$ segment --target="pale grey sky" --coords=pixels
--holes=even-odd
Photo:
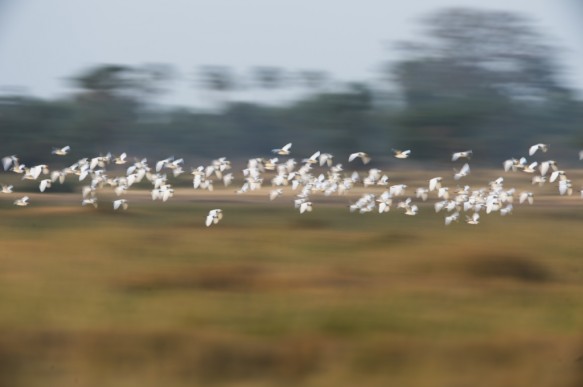
[[[192,87],[196,67],[202,65],[229,65],[242,75],[253,66],[264,65],[280,66],[290,70],[319,69],[328,71],[336,78],[342,80],[371,80],[379,78],[379,66],[384,62],[398,59],[397,52],[389,48],[393,42],[414,39],[419,28],[418,20],[422,16],[443,7],[476,5],[480,8],[517,11],[533,19],[543,33],[551,37],[553,43],[564,48],[559,59],[565,70],[564,77],[572,85],[583,91],[583,45],[581,41],[583,16],[579,0],[489,0],[488,4],[474,0],[343,0],[29,0],[0,0],[0,58],[0,88],[22,86],[29,94],[50,98],[70,91],[64,79],[97,62],[136,65],[147,63],[167,63],[175,66],[181,76],[172,86],[172,91],[165,102],[189,105],[199,102],[200,93]]]

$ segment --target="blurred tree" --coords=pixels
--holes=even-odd
[[[253,69],[253,78],[260,87],[264,89],[277,89],[285,86],[286,82],[286,73],[284,69],[278,67],[270,66],[260,66]]]
[[[363,143],[363,139],[367,136],[369,127],[369,114],[372,108],[372,95],[368,86],[361,83],[349,83],[344,90],[332,93],[320,93],[300,101],[286,111],[285,123],[294,129],[289,131],[300,137],[301,141],[295,142],[303,146],[306,152],[313,151],[314,146],[328,148],[320,150],[343,154],[355,152]]]
[[[128,75],[134,72],[130,67],[118,65],[100,65],[88,69],[72,79],[74,85],[81,89],[85,95],[97,97],[103,96],[110,97],[117,92],[132,86],[134,82],[133,83]]]
[[[527,19],[515,13],[456,8],[436,12],[423,20],[427,39],[420,42],[407,42],[400,45],[406,57],[390,69],[403,94],[405,107],[401,114],[395,115],[395,121],[402,129],[400,136],[402,142],[413,143],[421,150],[431,148],[433,152],[468,147],[476,136],[494,142],[513,136],[509,126],[515,131],[514,140],[504,142],[510,146],[524,134],[520,127],[527,126],[524,115],[518,122],[516,112],[527,106],[537,105],[539,109],[545,109],[569,93],[558,82],[558,68],[553,59],[555,51],[536,30]],[[530,127],[531,139],[534,132],[544,128]],[[491,143],[487,142],[482,144],[486,149]]]
[[[93,145],[95,151],[108,148],[124,137],[124,132],[130,130],[137,120],[140,103],[136,95],[141,93],[140,89],[142,85],[134,79],[138,70],[127,66],[113,65],[100,65],[87,69],[79,75],[73,78],[73,82],[81,90],[77,95],[74,121],[75,126],[72,130],[82,133],[86,141]]]
[[[131,76],[131,83],[137,92],[137,97],[146,100],[150,100],[166,92],[168,83],[176,78],[176,70],[172,65],[160,63],[149,63],[132,69]]]
[[[302,85],[312,90],[321,90],[330,82],[330,77],[328,73],[324,71],[320,70],[302,70],[298,72],[298,77]]]
[[[2,128],[2,141],[0,147],[5,154],[17,153],[22,156],[25,163],[34,163],[44,159],[49,155],[52,146],[57,146],[62,138],[62,125],[70,116],[68,108],[56,102],[46,101],[34,98],[17,96],[6,96],[0,98],[0,128]]]
[[[220,104],[223,108],[228,100],[228,94],[236,89],[237,85],[235,76],[232,70],[228,66],[210,65],[209,65],[199,67],[200,80],[204,89],[211,92],[214,98],[214,104]]]

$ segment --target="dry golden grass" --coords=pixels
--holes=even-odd
[[[583,385],[583,241],[580,237],[583,214],[578,206],[548,201],[534,206],[517,208],[513,216],[485,215],[479,225],[454,224],[445,228],[442,217],[425,206],[416,218],[397,213],[356,215],[339,204],[316,205],[313,213],[301,215],[282,203],[220,203],[226,216],[218,226],[207,229],[202,224],[210,203],[185,199],[163,204],[133,204],[125,214],[102,208],[96,211],[78,206],[76,196],[71,196],[74,208],[65,201],[56,206],[0,207],[0,329],[0,386],[191,386],[195,385],[264,386],[280,385],[327,386],[556,386],[575,387]]]

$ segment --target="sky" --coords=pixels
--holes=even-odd
[[[109,0],[0,0],[0,94],[16,90],[43,98],[53,98],[72,91],[68,78],[95,64],[123,64],[132,66],[150,63],[166,63],[174,66],[178,75],[163,103],[189,105],[200,103],[203,96],[195,89],[196,67],[204,65],[227,65],[242,75],[254,66],[279,66],[289,70],[312,69],[326,70],[337,80],[373,82],[381,77],[380,68],[385,63],[399,60],[399,52],[392,46],[399,41],[419,38],[420,17],[444,7],[461,6],[520,12],[533,20],[543,34],[551,38],[551,42],[561,48],[559,60],[564,69],[563,78],[573,87],[583,91],[583,27],[583,0],[489,0],[487,4],[473,0],[420,0],[410,1],[376,0]]]

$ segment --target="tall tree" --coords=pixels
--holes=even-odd
[[[558,67],[554,61],[554,49],[526,18],[516,13],[458,8],[437,11],[423,20],[425,40],[417,42],[406,42],[399,45],[406,57],[391,69],[395,79],[402,92],[406,108],[395,120],[402,128],[401,136],[404,141],[414,142],[421,147],[441,148],[447,150],[466,145],[476,136],[494,142],[513,135],[515,140],[525,133],[520,128],[528,125],[523,115],[518,123],[516,111],[535,104],[545,109],[550,103],[570,93],[558,81]],[[510,125],[514,126],[514,133],[508,130]]]
[[[302,86],[306,87],[311,90],[316,90],[321,91],[330,81],[330,77],[328,73],[324,71],[320,70],[300,70],[297,75]]]
[[[285,71],[281,68],[272,66],[260,66],[253,69],[253,78],[259,87],[266,89],[276,89],[284,86],[286,79],[286,75]]]
[[[140,101],[136,98],[139,88],[135,80],[136,70],[128,66],[116,65],[99,65],[86,70],[79,75],[73,78],[73,84],[81,90],[77,95],[77,117],[74,121],[78,132],[83,134],[88,141],[94,145],[95,150],[100,150],[110,146],[124,138],[123,132],[128,130],[136,121]]]
[[[302,139],[306,139],[312,144],[321,144],[329,149],[323,150],[341,154],[346,154],[356,151],[363,143],[362,138],[368,135],[369,117],[372,107],[372,94],[367,85],[360,83],[351,83],[344,86],[342,91],[316,94],[309,98],[300,101],[289,109],[286,121],[290,125],[294,125],[293,129]],[[303,145],[307,151],[312,150],[305,141],[294,141],[299,145]]]
[[[230,67],[217,65],[207,65],[199,67],[199,80],[202,84],[203,88],[210,92],[213,98],[213,105],[225,105],[228,101],[229,93],[232,93],[237,87],[236,77]]]

